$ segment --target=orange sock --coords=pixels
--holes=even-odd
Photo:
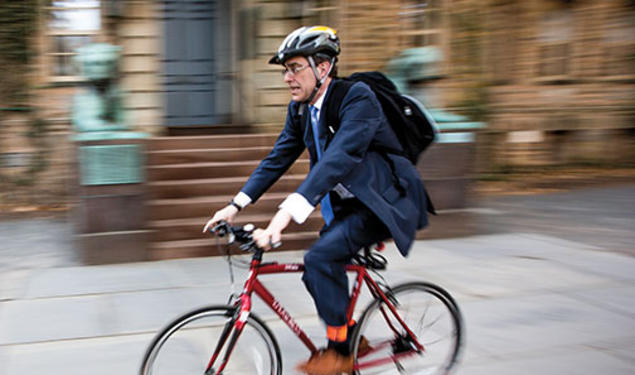
[[[347,337],[348,326],[346,325],[342,325],[344,326],[327,326],[327,337],[330,341],[337,342],[342,342],[346,341]]]

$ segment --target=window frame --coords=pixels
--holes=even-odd
[[[415,9],[422,5],[423,1],[401,0],[398,13],[399,25],[399,43],[400,49],[404,49],[431,46],[442,47],[444,34],[444,16],[442,0],[436,0],[424,1],[428,4],[432,3],[434,6],[427,5],[422,9]],[[432,13],[438,18],[432,21],[435,27],[418,27],[420,20],[417,19],[418,14]],[[434,42],[428,42],[420,43],[414,42],[419,38],[426,39],[432,35]]]
[[[546,42],[542,42],[537,46],[538,52],[536,77],[536,81],[543,82],[555,81],[559,82],[573,80],[572,59],[573,42],[569,40],[570,41]],[[559,47],[564,48],[564,52],[562,55],[554,56],[544,56],[547,48]],[[564,68],[562,72],[558,72],[554,74],[547,74],[542,71],[549,71],[549,65],[557,63],[563,64]]]
[[[609,25],[603,31],[602,58],[600,64],[599,75],[598,79],[616,82],[631,82],[635,80],[635,68],[631,68],[631,72],[624,74],[611,74],[610,66],[621,64],[627,71],[628,59],[635,59],[635,38],[632,37],[632,30],[635,30],[635,22],[631,20],[635,12],[633,8],[623,8],[621,9],[608,9],[604,15],[605,25]],[[613,50],[624,50],[625,54],[614,54]],[[619,34],[616,38],[614,34],[616,30]],[[623,35],[629,35],[631,38],[624,38]],[[635,62],[631,62],[631,67]]]
[[[303,14],[303,18],[309,20],[312,25],[332,25],[337,23],[338,17],[341,7],[336,0],[318,0],[313,2],[310,6],[306,8],[306,14]]]
[[[548,11],[542,14],[542,19],[536,23],[536,30],[542,30],[542,34],[538,33],[535,37],[536,42],[535,49],[535,59],[534,72],[532,81],[541,84],[555,84],[571,82],[576,80],[575,62],[575,51],[578,39],[576,34],[578,30],[575,28],[576,14],[570,7],[561,7]],[[556,74],[543,74],[544,66],[551,63],[563,61],[564,65],[564,72]],[[544,50],[559,46],[565,46],[565,54],[558,56],[545,56]]]
[[[49,5],[42,7],[41,19],[42,29],[44,30],[41,41],[42,65],[42,75],[45,81],[52,84],[65,84],[80,83],[86,80],[79,75],[56,75],[54,72],[58,57],[67,56],[71,58],[77,54],[73,52],[62,52],[56,51],[55,42],[56,37],[73,36],[84,36],[91,39],[88,43],[98,41],[101,35],[103,28],[103,0],[93,0],[98,3],[93,6],[62,7],[58,6]],[[76,11],[78,10],[97,10],[99,13],[100,24],[98,29],[90,30],[53,29],[51,25],[52,18],[51,14],[55,11]]]
[[[600,74],[600,78],[605,80],[629,82],[635,81],[635,68],[631,67],[631,72],[627,72],[624,74],[611,74],[610,67],[618,64],[623,66],[623,68],[627,70],[629,55],[628,51],[630,51],[630,58],[635,60],[635,41],[630,42],[626,41],[621,42],[615,42],[605,43],[603,47],[603,54],[604,58],[601,62]],[[611,53],[614,50],[624,50],[625,54],[620,55]],[[634,65],[634,62],[629,63]]]

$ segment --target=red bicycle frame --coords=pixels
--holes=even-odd
[[[254,256],[251,261],[249,275],[244,284],[243,290],[235,304],[236,310],[235,319],[227,323],[225,331],[215,350],[209,362],[207,370],[211,368],[219,355],[222,347],[229,337],[230,331],[234,328],[230,343],[218,372],[222,372],[227,363],[235,343],[243,329],[251,311],[252,304],[251,299],[254,292],[265,302],[294,333],[312,354],[318,351],[315,345],[282,305],[277,301],[273,295],[258,279],[258,275],[304,272],[304,265],[299,263],[261,263],[261,257]],[[391,314],[405,331],[419,352],[424,349],[415,336],[399,315],[393,303],[372,278],[365,267],[360,265],[347,265],[345,270],[356,273],[356,279],[352,290],[350,303],[347,312],[347,321],[352,321],[355,307],[363,284],[366,284],[372,296],[383,301]],[[388,358],[375,360],[356,365],[355,369],[370,367],[385,363],[396,358],[414,354],[411,352],[394,355]],[[388,312],[382,308],[382,313],[391,329],[397,334],[398,330],[391,322]]]

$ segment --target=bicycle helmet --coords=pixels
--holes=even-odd
[[[288,35],[281,44],[276,54],[269,61],[270,64],[283,64],[288,59],[295,56],[310,56],[322,54],[330,58],[336,57],[340,52],[340,42],[335,30],[326,26],[306,26],[297,29]]]

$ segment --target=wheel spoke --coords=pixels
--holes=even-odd
[[[353,340],[353,354],[357,355],[359,343],[363,335],[373,348],[355,359],[355,374],[415,374],[446,375],[457,360],[461,346],[462,322],[458,308],[448,294],[438,287],[428,283],[410,283],[394,287],[391,302],[400,301],[394,304],[398,318],[390,311],[384,308],[384,303],[377,299],[369,305],[360,318]],[[398,322],[399,318],[407,325],[408,331]],[[417,349],[416,341],[423,346],[423,352]],[[415,336],[411,337],[408,330]]]
[[[426,306],[423,312],[422,313],[418,323],[417,330],[421,330],[423,326],[423,321],[424,323],[425,318],[430,307],[430,301],[426,301]]]
[[[253,313],[248,319],[240,335],[229,353],[230,339],[233,333],[232,307],[210,307],[186,314],[169,325],[157,335],[145,355],[141,375],[216,374],[221,370],[223,375],[243,374],[278,375],[282,374],[280,352],[277,344],[268,328]]]

